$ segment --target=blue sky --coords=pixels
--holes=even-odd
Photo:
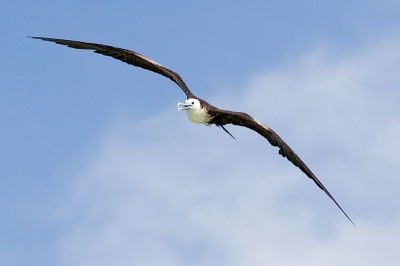
[[[67,1],[3,1],[0,5],[1,41],[0,154],[0,261],[2,265],[319,265],[394,265],[399,262],[398,242],[400,238],[399,187],[400,81],[400,7],[396,1],[288,1],[276,3],[269,1],[163,1]],[[222,108],[247,112],[273,129],[291,146],[319,178],[358,226],[354,228],[324,193],[298,169],[278,155],[278,150],[258,135],[246,129],[228,126],[236,141],[217,128],[192,124],[183,112],[177,112],[177,102],[185,100],[185,96],[175,84],[163,77],[93,53],[31,39],[25,36],[43,36],[109,44],[138,52],[178,72],[195,94]]]

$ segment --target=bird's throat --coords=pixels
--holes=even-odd
[[[194,123],[199,124],[204,124],[210,121],[210,117],[206,111],[202,108],[191,108],[187,110],[186,110],[188,118]]]

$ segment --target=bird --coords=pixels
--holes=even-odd
[[[90,50],[102,55],[112,57],[133,66],[154,72],[163,76],[171,80],[180,87],[187,97],[184,102],[178,102],[178,111],[185,110],[190,121],[197,124],[204,124],[208,126],[214,125],[222,129],[233,138],[235,137],[223,126],[230,124],[245,127],[256,132],[267,140],[271,145],[279,148],[279,154],[284,157],[296,166],[320,188],[335,204],[356,228],[355,224],[323,184],[309,168],[291,148],[270,128],[251,116],[245,113],[220,109],[210,104],[204,100],[194,95],[182,79],[177,73],[154,61],[136,52],[129,50],[107,45],[94,43],[54,38],[27,36],[28,37],[67,46],[71,48],[86,50]]]

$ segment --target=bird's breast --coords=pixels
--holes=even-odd
[[[186,110],[188,118],[194,123],[199,124],[203,124],[209,122],[211,118],[209,114],[202,108],[196,109],[198,108],[193,108]]]

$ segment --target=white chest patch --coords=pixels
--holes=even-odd
[[[208,114],[201,108],[191,108],[187,110],[186,110],[188,118],[194,123],[199,124],[203,124],[208,122],[210,118]]]

